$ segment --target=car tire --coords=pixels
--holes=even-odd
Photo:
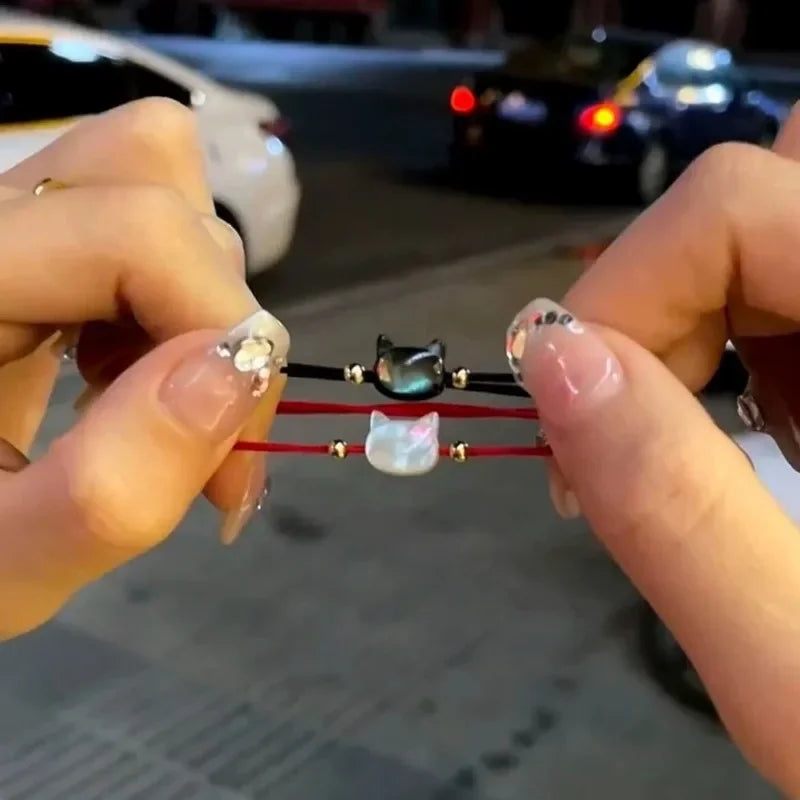
[[[463,189],[472,189],[485,185],[486,181],[487,166],[485,160],[478,154],[466,148],[455,146],[451,146],[449,154],[448,170],[451,182],[455,187]]]
[[[639,624],[639,644],[642,658],[647,671],[660,688],[682,706],[716,721],[720,720],[712,701],[693,666],[677,641],[667,627],[647,603],[643,602]]]
[[[649,142],[646,147],[636,167],[635,186],[638,199],[645,205],[649,205],[656,201],[666,190],[670,185],[673,171],[671,158],[667,147],[659,142]]]

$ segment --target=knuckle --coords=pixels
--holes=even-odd
[[[727,503],[730,494],[727,470],[718,470],[712,475],[702,469],[693,446],[672,436],[639,440],[633,457],[628,464],[630,479],[627,483],[626,508],[621,520],[619,534],[623,540],[631,542],[642,552],[654,547],[659,551],[666,549],[690,547],[692,542],[713,530],[714,521]]]
[[[695,193],[705,196],[713,195],[717,203],[737,202],[748,185],[752,191],[752,175],[757,174],[765,158],[769,158],[771,154],[753,145],[737,142],[727,142],[715,145],[705,151],[691,164],[682,177],[680,183],[691,193]]]
[[[199,144],[200,138],[196,117],[193,112],[176,101],[166,98],[153,97],[139,100],[129,104],[126,108],[122,129],[138,148],[144,150],[146,156],[151,158],[156,155],[163,159],[185,158],[188,153]]]
[[[63,462],[63,483],[65,490],[66,519],[78,539],[96,556],[100,571],[152,546],[164,537],[166,522],[159,503],[136,503],[129,478],[121,471],[104,468],[103,459],[94,454],[91,446],[76,447],[73,441]]]
[[[192,240],[188,233],[196,228],[196,215],[176,188],[167,186],[149,185],[121,189],[113,205],[118,226],[111,234],[116,238],[122,238],[129,249],[128,254],[138,261],[150,261],[154,252],[161,252]]]

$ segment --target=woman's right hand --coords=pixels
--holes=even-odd
[[[800,224],[800,107],[785,125],[772,152],[743,143],[720,146],[702,156],[655,205],[643,213],[569,289],[561,307],[548,301],[533,302],[520,313],[510,328],[510,350],[536,403],[555,458],[550,466],[551,491],[556,507],[567,517],[582,513],[600,540],[679,641],[704,682],[729,732],[751,762],[790,797],[800,798],[800,529],[765,487],[737,445],[717,427],[693,394],[713,375],[728,338],[743,346],[768,430],[795,466],[800,465],[800,382],[797,377],[800,348]]]
[[[240,434],[261,439],[270,427],[285,379],[275,372],[264,395],[254,396],[254,373],[239,371],[215,349],[222,341],[263,334],[275,343],[275,357],[286,358],[290,338],[281,324],[258,305],[243,279],[244,259],[240,240],[227,225],[216,218],[203,167],[203,156],[191,113],[168,101],[146,99],[80,124],[54,143],[0,177],[0,239],[4,244],[0,275],[0,527],[0,636],[7,637],[32,629],[53,616],[76,589],[162,541],[176,527],[195,498],[203,492],[226,513],[222,536],[231,541],[254,508],[265,481],[263,458],[230,451]],[[96,394],[82,417],[33,464],[25,457],[47,407],[65,346],[77,332],[79,366]],[[33,187],[48,176],[67,185],[34,197]]]

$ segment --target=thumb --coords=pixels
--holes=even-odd
[[[582,324],[551,301],[536,300],[522,312],[510,329],[509,350],[527,389],[534,397],[557,464],[592,528],[679,640],[702,677],[732,735],[764,772],[796,792],[800,787],[800,769],[791,744],[800,741],[800,717],[796,714],[800,663],[800,533],[757,479],[745,455],[713,422],[693,396],[658,359],[619,333]]]
[[[177,337],[153,350],[121,375],[67,434],[55,441],[40,460],[0,481],[0,632],[20,632],[47,619],[75,589],[159,543],[173,531],[231,449],[239,432],[252,415],[269,382],[269,364],[277,371],[288,350],[288,334],[269,314],[260,311],[229,332],[199,331]]]

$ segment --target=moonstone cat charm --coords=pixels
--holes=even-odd
[[[435,411],[416,420],[391,419],[379,411],[372,411],[370,418],[370,429],[365,441],[365,455],[368,462],[378,471],[394,476],[420,476],[428,473],[436,467],[439,459],[439,416]]]
[[[441,394],[445,387],[445,373],[444,369],[445,347],[443,342],[435,340],[423,347],[413,346],[397,346],[386,335],[379,335],[376,345],[376,362],[374,368],[376,379],[375,388],[386,396],[396,400],[417,401],[430,399]]]

